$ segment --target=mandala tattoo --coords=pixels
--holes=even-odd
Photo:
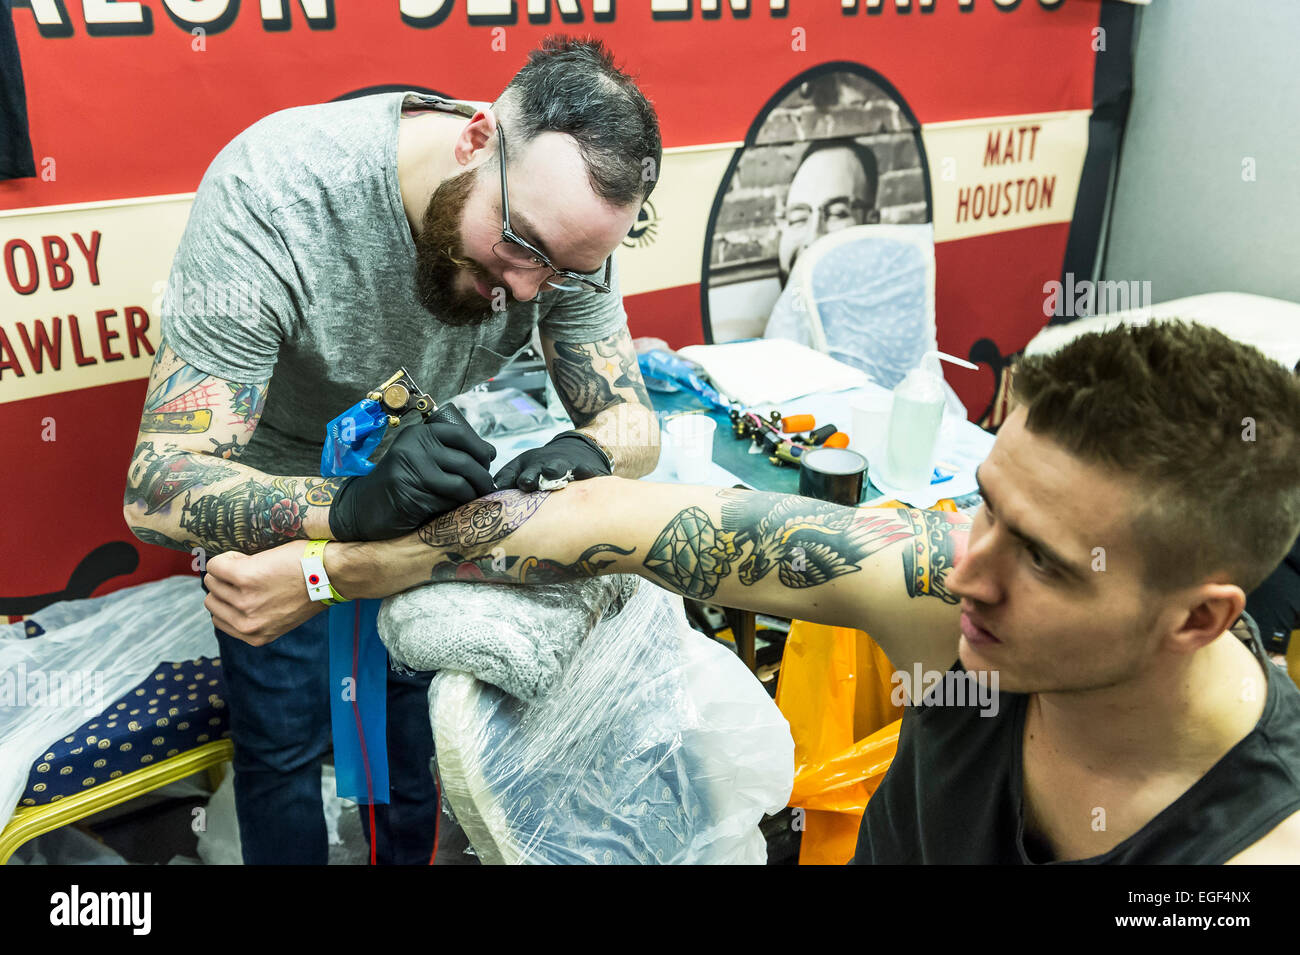
[[[808,588],[859,570],[858,561],[912,534],[908,524],[895,518],[798,497],[729,490],[718,493],[723,498],[721,527],[716,526],[705,511],[695,506],[682,511],[662,530],[643,562],[647,568],[681,592],[697,599],[710,598],[736,565],[739,582],[750,587],[776,568],[780,582],[790,588]]]
[[[473,546],[502,539],[517,529],[530,518],[551,492],[524,492],[513,488],[494,493],[439,516],[417,530],[419,538],[430,547],[459,546]]]

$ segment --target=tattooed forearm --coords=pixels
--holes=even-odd
[[[515,581],[528,584],[547,584],[561,582],[581,577],[593,577],[614,564],[614,559],[602,556],[609,554],[625,556],[634,553],[634,549],[625,549],[606,543],[593,545],[585,550],[576,561],[567,564],[547,558],[532,556],[522,557],[502,553],[474,558],[468,558],[459,554],[451,554],[434,566],[430,577],[430,581],[475,581],[494,580]]]
[[[248,553],[271,547],[290,539],[329,536],[328,510],[343,479],[272,477],[238,463],[259,422],[270,386],[266,382],[236,383],[200,371],[182,360],[164,339],[156,353],[140,424],[140,438],[132,457],[124,500],[124,517],[142,541],[186,550],[199,545],[212,554],[234,549]]]
[[[548,583],[611,573],[636,574],[686,596],[838,626],[877,625],[887,631],[903,626],[913,610],[923,623],[953,630],[956,613],[945,585],[946,574],[961,558],[969,522],[961,515],[894,509],[855,509],[807,498],[759,492],[644,483],[599,476],[554,493],[498,492],[430,522],[418,533],[391,541],[338,545],[330,572],[340,590],[352,596],[384,596],[432,581],[467,580]],[[910,586],[899,579],[899,564],[906,569]],[[914,597],[939,597],[915,603]]]
[[[518,528],[529,519],[551,492],[527,492],[512,489],[497,492],[441,515],[417,530],[420,540],[432,547],[456,546],[465,547],[499,540]]]
[[[293,539],[306,539],[303,523],[307,492],[296,478],[276,477],[266,481],[250,479],[221,491],[194,497],[187,491],[179,520],[181,528],[190,532],[219,552],[234,550],[250,554]]]
[[[135,449],[124,500],[133,531],[144,542],[187,551],[199,545],[213,553],[231,550],[249,552],[264,549],[294,538],[305,538],[304,517],[310,507],[329,508],[343,479],[256,477],[232,484],[242,473],[257,474],[216,457],[141,441]],[[135,523],[142,517],[157,516],[154,528]],[[190,533],[178,536],[176,529]]]
[[[776,568],[780,582],[791,589],[811,587],[859,570],[858,561],[912,534],[906,523],[874,512],[862,512],[806,498],[730,490],[718,493],[723,498],[721,526],[715,525],[706,512],[695,506],[682,511],[661,531],[643,563],[647,569],[686,595],[702,600],[712,597],[721,581],[730,575],[735,566],[738,579],[744,586],[752,586]]]

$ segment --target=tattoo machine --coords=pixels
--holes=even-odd
[[[388,428],[397,426],[403,416],[412,411],[418,411],[426,422],[450,423],[470,427],[458,408],[451,404],[440,406],[416,384],[403,366],[355,405],[328,423],[326,439],[322,453],[321,472],[324,477],[368,474],[375,465],[368,459],[382,441]]]
[[[803,449],[784,436],[780,429],[780,414],[774,410],[765,418],[753,410],[734,408],[729,412],[734,436],[741,439],[750,438],[768,455],[771,463],[779,466],[785,464],[797,465]]]
[[[733,409],[730,415],[734,435],[738,438],[750,438],[768,455],[774,465],[799,465],[803,452],[815,447],[844,448],[849,438],[830,424],[817,429],[814,415],[807,414],[783,416],[777,411],[772,411],[766,417],[751,409]],[[810,432],[804,437],[788,437],[789,432]]]
[[[440,406],[416,385],[407,371],[402,367],[374,391],[367,394],[368,398],[379,403],[389,417],[388,424],[396,428],[401,417],[413,410],[419,411],[424,421],[470,426],[457,407],[451,404]]]

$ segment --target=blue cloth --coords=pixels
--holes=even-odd
[[[331,745],[328,619],[322,613],[265,646],[255,647],[216,630],[225,678],[234,756],[236,806],[245,864],[323,864],[328,860],[328,847],[321,795],[321,762]],[[377,834],[376,857],[379,864],[427,864],[433,851],[439,805],[436,786],[430,768],[434,750],[426,700],[431,673],[402,674],[390,669],[386,671],[387,703],[386,748],[390,779],[384,794],[389,804],[374,806]],[[360,815],[369,840],[369,809],[363,808]]]

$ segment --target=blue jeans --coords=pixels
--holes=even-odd
[[[217,630],[230,712],[236,806],[244,863],[325,865],[329,854],[321,791],[321,763],[332,745],[328,674],[328,614],[323,612],[269,644],[257,648]],[[426,695],[433,673],[402,674],[389,668],[386,721],[391,802],[375,806],[376,859],[379,864],[428,864],[433,851],[439,805],[431,767],[434,750]],[[361,819],[367,840],[371,839],[368,807],[361,806]]]

